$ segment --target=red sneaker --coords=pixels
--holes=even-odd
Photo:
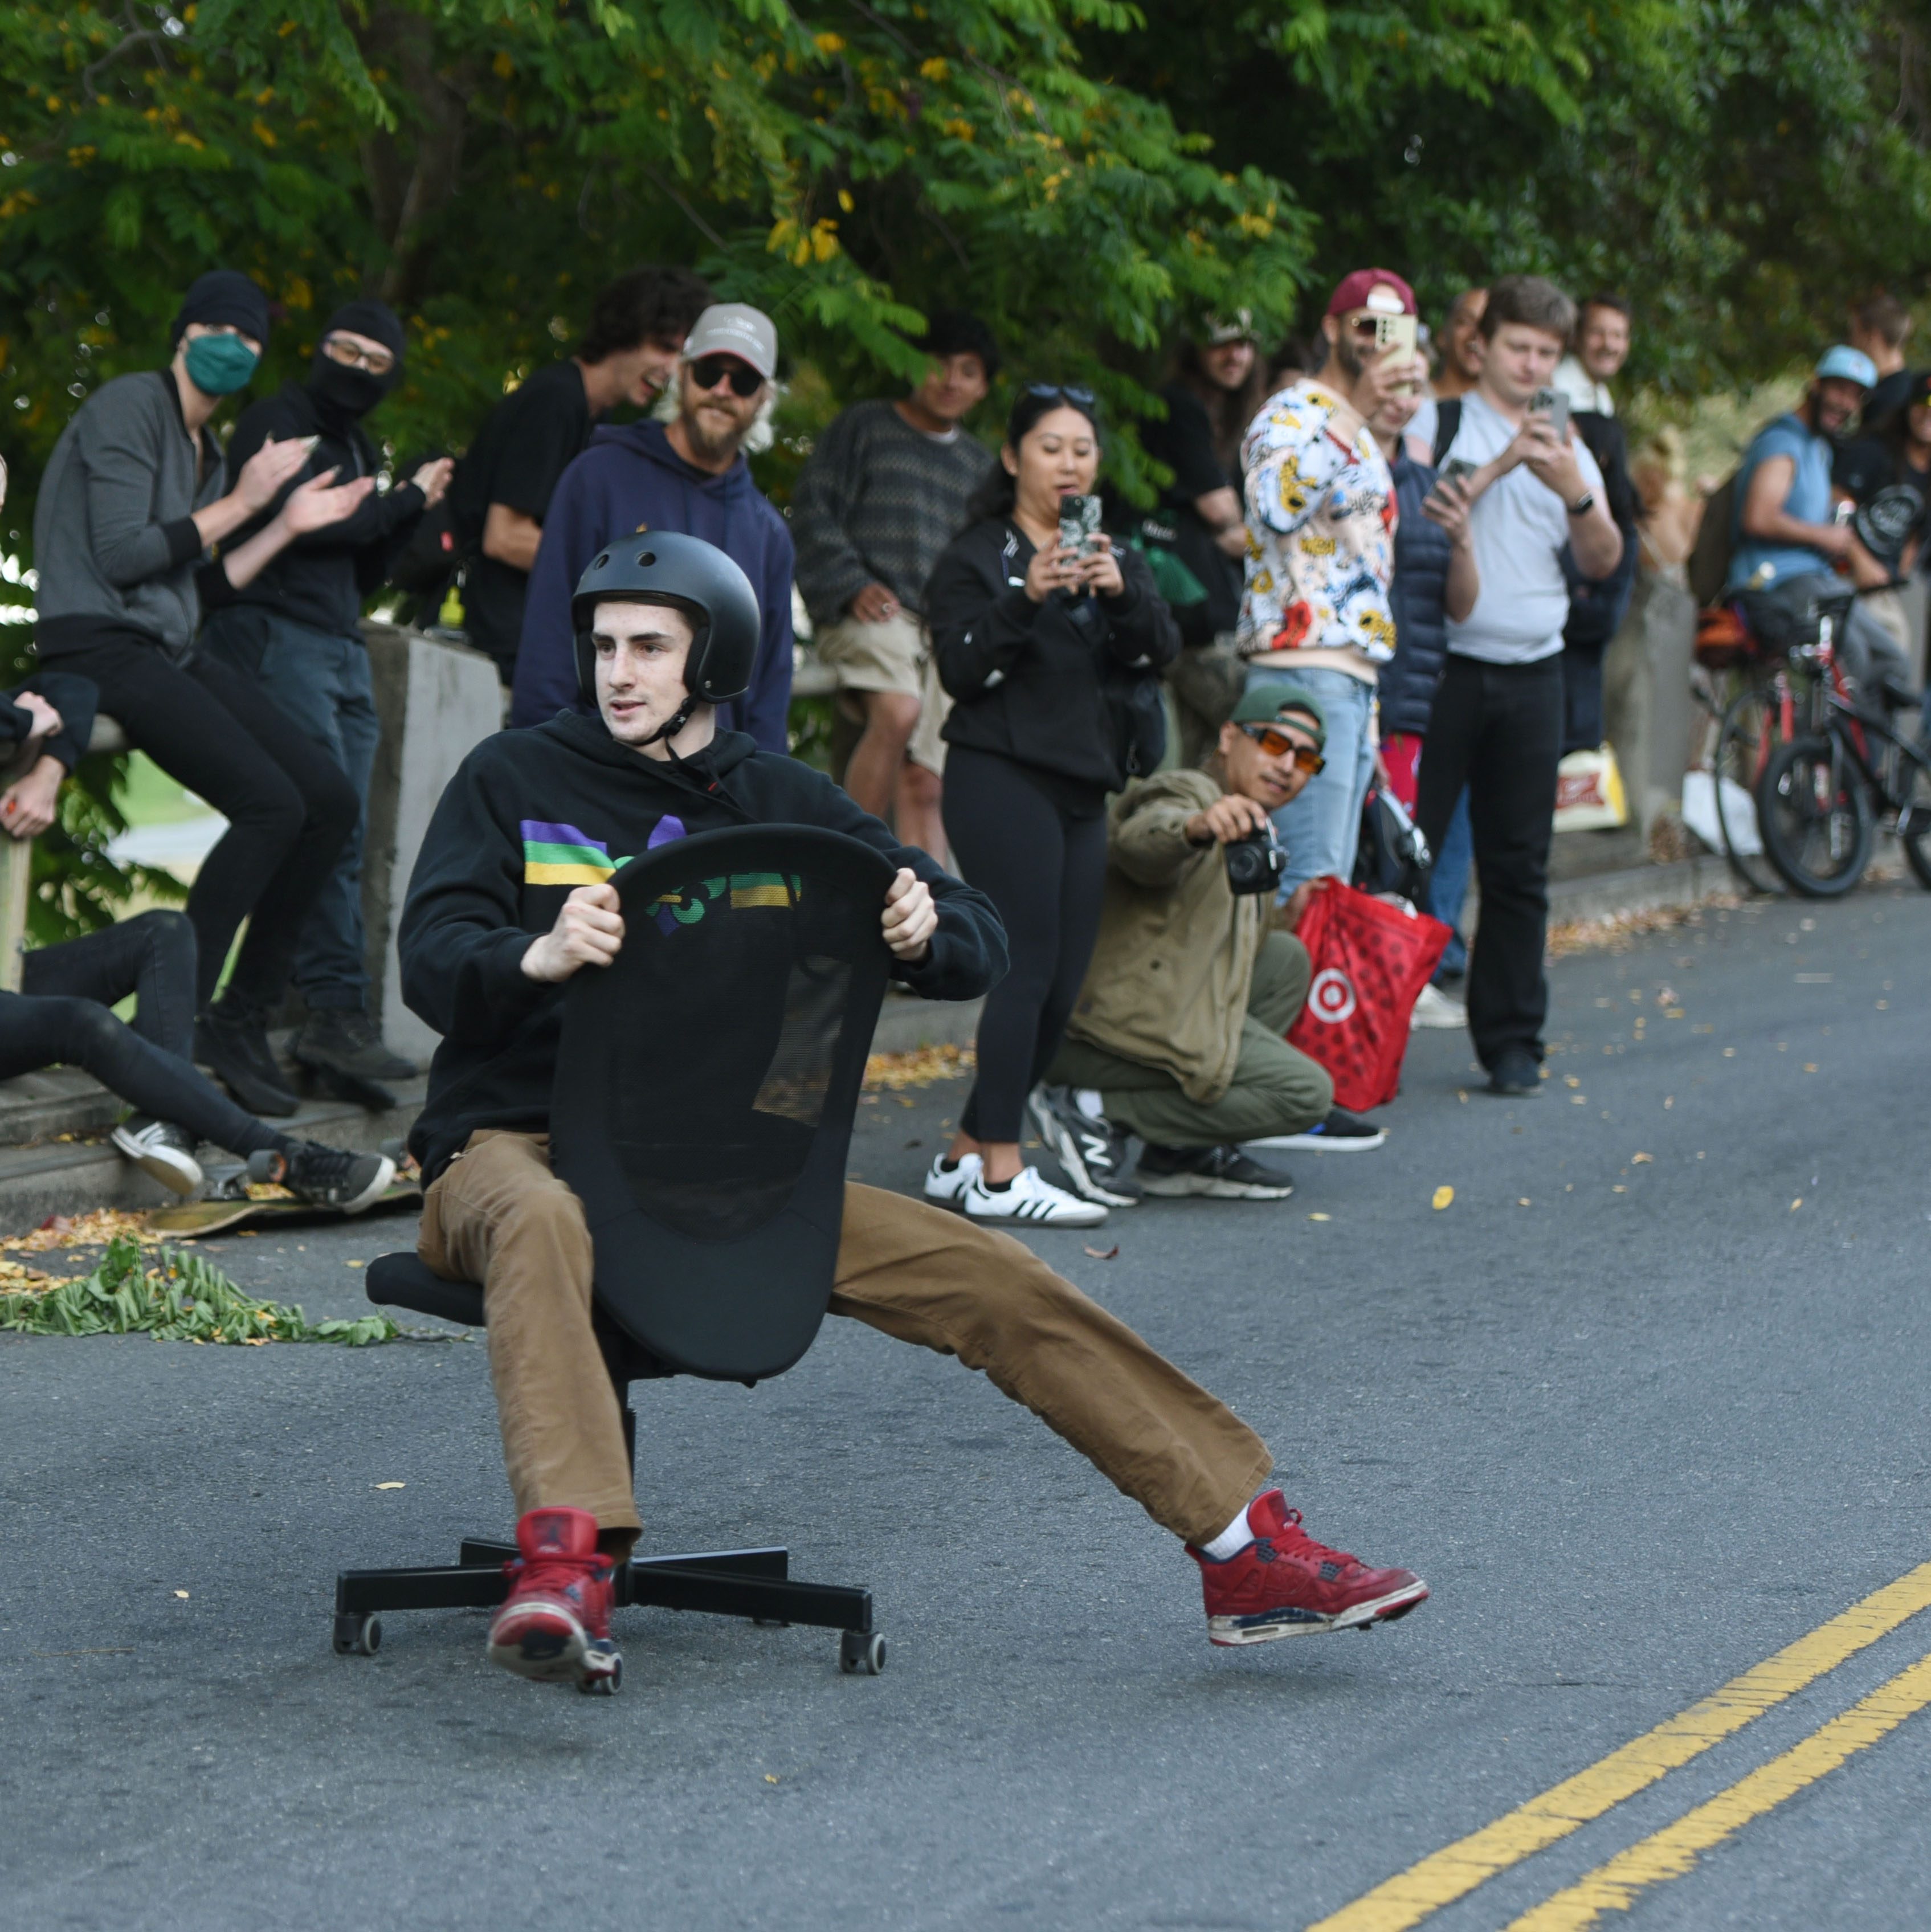
[[[1252,1644],[1293,1635],[1368,1626],[1403,1616],[1429,1595],[1426,1584],[1406,1569],[1370,1569],[1351,1555],[1323,1546],[1304,1533],[1299,1511],[1287,1508],[1281,1491],[1267,1491],[1249,1506],[1248,1520],[1256,1539],[1234,1557],[1218,1562],[1191,1545],[1188,1551],[1202,1569],[1210,1642],[1223,1647]]]
[[[512,1580],[511,1592],[492,1620],[488,1642],[490,1660],[527,1678],[546,1682],[569,1682],[585,1691],[614,1692],[621,1682],[621,1660],[609,1631],[614,1592],[612,1559],[598,1551],[596,1518],[587,1510],[561,1508],[526,1512],[518,1525],[517,1542],[522,1555],[503,1565]]]

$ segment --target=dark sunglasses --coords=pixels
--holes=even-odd
[[[1062,398],[1080,409],[1089,411],[1096,406],[1096,396],[1091,389],[1074,386],[1040,382],[1029,385],[1027,392],[1029,395],[1044,398]]]
[[[750,365],[733,356],[714,354],[691,362],[689,366],[690,380],[697,390],[711,391],[728,378],[733,392],[741,398],[749,398],[763,386],[766,379]]]
[[[1291,755],[1296,766],[1311,776],[1320,773],[1326,766],[1323,755],[1312,746],[1296,742],[1281,730],[1266,724],[1242,724],[1241,730],[1270,758],[1280,758]]]

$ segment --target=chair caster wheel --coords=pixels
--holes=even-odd
[[[620,1658],[617,1658],[609,1671],[577,1681],[575,1687],[581,1694],[588,1696],[612,1696],[617,1694],[621,1688],[623,1669]]]
[[[839,1670],[845,1674],[880,1675],[884,1667],[887,1646],[882,1635],[847,1630],[840,1636]]]
[[[358,1613],[339,1613],[334,1618],[332,1643],[335,1652],[340,1655],[374,1656],[380,1650],[381,1640],[381,1626],[379,1616]]]

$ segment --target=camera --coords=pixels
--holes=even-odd
[[[1225,844],[1222,848],[1230,890],[1236,896],[1254,895],[1275,890],[1286,868],[1287,854],[1278,841],[1271,822],[1260,830]]]

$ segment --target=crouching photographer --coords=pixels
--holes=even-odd
[[[1379,1146],[1384,1133],[1333,1106],[1330,1076],[1284,1038],[1305,1003],[1311,974],[1308,952],[1291,932],[1272,930],[1274,892],[1284,867],[1269,818],[1322,770],[1326,723],[1319,704],[1298,685],[1270,682],[1243,696],[1203,770],[1169,772],[1128,788],[1110,808],[1104,907],[1098,940],[1063,1044],[1031,1102],[1035,1120],[1077,1190],[1091,1199],[1126,1203],[1141,1193],[1276,1200],[1293,1191],[1288,1177],[1250,1158],[1242,1144],[1341,1151]],[[1291,928],[1320,881],[1298,888],[1283,916]],[[1125,1176],[1129,1135],[1146,1142],[1135,1179]]]

